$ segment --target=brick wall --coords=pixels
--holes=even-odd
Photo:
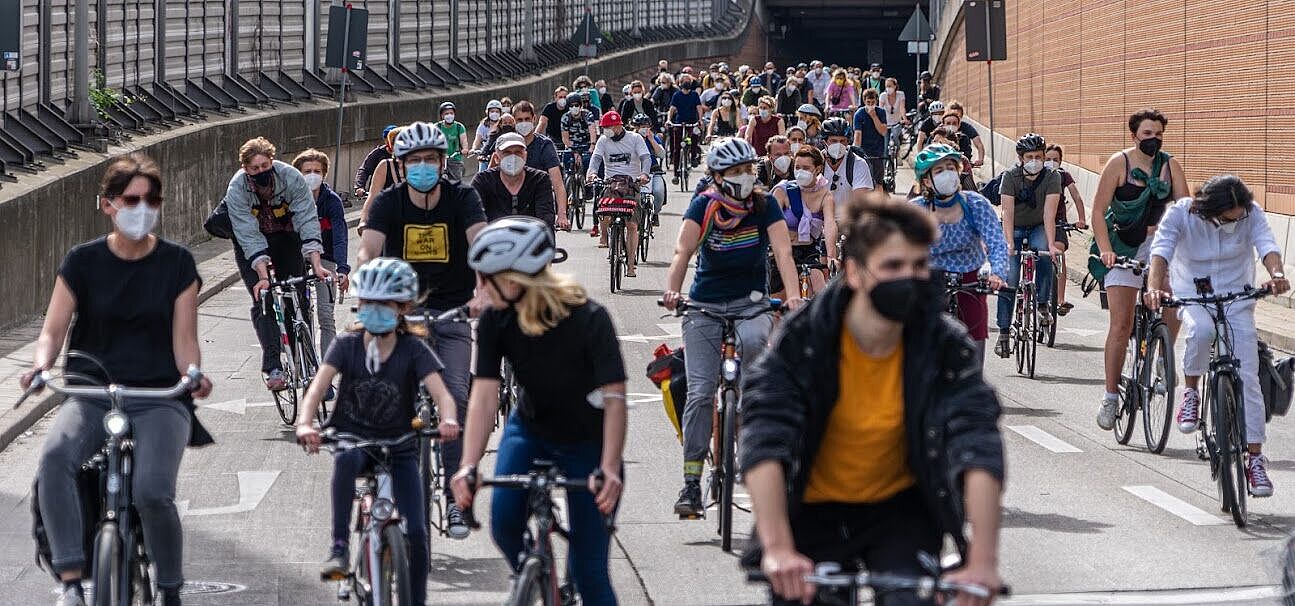
[[[1098,173],[1109,155],[1132,144],[1126,127],[1127,115],[1142,107],[1155,106],[1169,117],[1165,148],[1184,164],[1192,188],[1211,175],[1228,172],[1240,175],[1256,192],[1268,212],[1295,216],[1295,173],[1282,164],[1295,155],[1284,133],[1288,116],[1295,114],[1295,13],[1286,2],[1221,2],[1210,0],[1019,0],[1007,3],[1008,61],[994,63],[994,128],[1011,139],[1034,130],[1066,148],[1066,160]],[[960,24],[953,31],[937,73],[945,100],[962,100],[973,120],[989,124],[986,65],[964,61],[965,32]]]

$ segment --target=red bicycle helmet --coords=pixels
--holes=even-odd
[[[602,115],[599,123],[600,127],[605,128],[623,125],[621,115],[616,111],[612,110],[606,112]]]

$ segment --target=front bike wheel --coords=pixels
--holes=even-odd
[[[301,392],[304,396],[318,370],[318,357],[313,342],[313,335],[308,331],[298,331],[297,347],[297,356],[300,363],[300,378],[304,383],[301,387]],[[329,415],[327,402],[321,399],[316,415],[316,419],[322,427],[328,419]]]
[[[623,259],[623,236],[622,231],[624,228],[616,224],[612,224],[608,229],[609,257],[610,271],[609,284],[610,292],[615,293],[619,290]]]
[[[1143,363],[1140,353],[1139,340],[1136,334],[1129,339],[1119,385],[1120,405],[1117,411],[1113,429],[1117,442],[1122,445],[1128,444],[1131,438],[1138,409],[1144,405],[1143,398],[1143,393],[1136,378],[1138,366]]]
[[[736,393],[731,388],[724,393],[721,442],[722,451],[720,460],[722,476],[718,517],[721,548],[724,552],[732,552],[732,529],[733,505],[736,482],[735,454],[737,437],[736,428]]]
[[[556,602],[543,561],[537,557],[530,557],[523,564],[521,570],[515,578],[508,598],[505,603],[508,606],[555,606]]]
[[[399,606],[413,605],[410,570],[407,541],[398,524],[389,524],[383,530],[383,539],[380,560],[381,569],[375,574],[384,604]]]
[[[101,526],[94,542],[95,550],[92,577],[94,582],[93,597],[93,606],[124,606],[120,600],[120,571],[122,546],[116,522],[105,522]]]
[[[1162,453],[1166,445],[1171,423],[1176,379],[1174,355],[1168,329],[1165,324],[1157,322],[1151,329],[1150,336],[1146,341],[1146,353],[1141,376],[1143,385],[1140,391],[1145,395],[1141,400],[1145,443],[1149,451],[1156,454]]]
[[[1236,526],[1242,529],[1246,524],[1246,498],[1248,490],[1243,453],[1245,447],[1243,419],[1238,416],[1239,401],[1236,378],[1229,373],[1224,372],[1212,376],[1212,393],[1216,452],[1218,453],[1217,478],[1223,511],[1229,512]]]
[[[298,408],[296,365],[292,348],[283,345],[284,340],[280,340],[280,369],[287,381],[287,387],[282,390],[272,392],[278,414],[285,425],[291,426],[295,424]],[[291,306],[285,304],[283,312],[284,318],[283,325],[287,331],[293,331],[295,324],[295,318]],[[285,342],[292,344],[296,342],[295,335],[289,334]]]
[[[1038,347],[1042,330],[1039,325],[1039,321],[1037,313],[1032,312],[1036,303],[1031,295],[1030,300],[1030,311],[1025,314],[1028,319],[1029,327],[1028,337],[1025,344],[1026,352],[1026,358],[1027,376],[1031,379],[1035,379],[1035,372]]]
[[[132,603],[141,606],[150,606],[154,604],[155,594],[149,561],[141,526],[138,520],[138,516],[135,516],[134,527],[134,534],[129,543],[124,545],[124,552],[133,556],[130,560],[131,571]]]
[[[1047,327],[1046,346],[1052,349],[1055,345],[1056,334],[1058,322],[1058,305],[1055,290],[1046,308],[1046,312],[1050,315],[1050,325]]]

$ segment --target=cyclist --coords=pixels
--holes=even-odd
[[[781,116],[774,114],[774,98],[767,96],[759,98],[757,113],[750,117],[745,134],[745,139],[756,149],[758,154],[763,155],[767,154],[766,144],[772,136],[785,135],[786,128]]]
[[[875,186],[868,165],[849,149],[849,126],[843,118],[831,118],[824,122],[822,132],[826,139],[826,162],[824,176],[828,180],[838,214],[838,221],[846,205],[853,197],[855,192],[872,191]]]
[[[1063,184],[1059,202],[1058,223],[1068,221],[1068,193],[1073,200],[1076,210],[1076,219],[1073,225],[1079,229],[1087,229],[1087,224],[1085,206],[1082,195],[1073,176],[1062,167],[1063,151],[1061,145],[1049,144],[1045,152],[1045,168],[1059,172]],[[1057,279],[1056,292],[1058,303],[1058,314],[1065,316],[1073,308],[1073,304],[1066,301],[1067,277],[1066,257],[1064,253],[1059,259],[1060,264]],[[1069,244],[1068,236],[1065,231],[1059,229],[1056,234],[1058,243],[1063,250],[1068,250]]]
[[[371,183],[362,205],[361,212],[360,230],[362,233],[367,214],[372,201],[378,194],[395,185],[400,179],[400,167],[396,158],[388,157],[378,162],[377,166],[370,174]],[[387,148],[394,149],[394,141],[404,127],[398,126],[386,133]]]
[[[939,85],[933,83],[933,76],[931,72],[923,70],[919,76],[918,90],[919,106],[919,116],[930,111],[930,105],[940,99],[940,94],[941,90]]]
[[[381,256],[403,259],[411,264],[419,276],[419,302],[432,316],[472,302],[476,279],[468,264],[467,253],[469,244],[487,223],[480,197],[472,187],[442,179],[447,142],[440,130],[421,122],[415,122],[402,131],[396,142],[395,154],[406,168],[406,180],[374,200],[368,229],[363,233],[357,260],[362,263]],[[433,327],[435,351],[444,367],[441,375],[457,405],[456,419],[465,418],[469,385],[472,341],[471,328],[463,323],[440,323]],[[446,512],[450,537],[458,539],[466,538],[469,530],[459,510],[451,505]],[[461,443],[450,442],[441,450],[444,469],[457,469],[462,452]]]
[[[943,102],[938,100],[934,100],[927,106],[928,114],[918,125],[918,138],[916,143],[917,149],[924,149],[926,145],[930,143],[930,138],[935,129],[943,126],[943,116],[945,109]]]
[[[456,107],[454,103],[446,101],[440,104],[439,111],[441,119],[436,125],[445,135],[449,146],[447,155],[446,174],[447,178],[457,181],[462,180],[464,167],[462,150],[467,146],[466,127],[456,120]]]
[[[892,77],[885,80],[885,91],[879,94],[879,105],[886,111],[886,121],[888,142],[897,149],[899,147],[901,131],[900,126],[906,126],[910,123],[907,117],[906,97],[904,92],[898,89],[898,80]]]
[[[940,126],[931,133],[930,143],[946,145],[961,150],[961,143],[965,138],[958,130],[952,127]],[[961,188],[965,191],[979,191],[973,173],[974,169],[970,160],[963,154],[961,165]]]
[[[944,126],[952,126],[958,129],[963,136],[961,150],[966,157],[972,160],[973,166],[978,167],[983,165],[985,154],[984,146],[977,129],[963,121],[964,109],[962,105],[955,100],[947,104],[942,118]],[[973,149],[976,154],[973,159]]]
[[[764,86],[764,78],[761,76],[754,76],[749,81],[741,97],[741,106],[747,108],[753,108],[757,106],[761,98],[768,94]]]
[[[1099,427],[1109,430],[1113,427],[1119,403],[1119,384],[1129,337],[1132,330],[1136,298],[1142,284],[1142,277],[1127,269],[1110,269],[1119,255],[1147,262],[1151,236],[1170,201],[1187,197],[1189,193],[1183,168],[1177,159],[1162,150],[1164,133],[1168,120],[1160,111],[1148,108],[1134,112],[1127,122],[1133,146],[1112,155],[1102,171],[1094,197],[1092,210],[1093,244],[1090,253],[1100,255],[1100,263],[1089,262],[1089,268],[1095,279],[1103,281],[1110,317],[1104,351],[1104,392],[1097,420]],[[1176,315],[1164,316],[1172,334],[1176,334],[1178,326]]]
[[[629,84],[630,94],[620,105],[618,112],[622,117],[627,116],[635,117],[641,114],[649,117],[651,129],[659,131],[659,126],[656,122],[657,109],[650,98],[646,96],[643,81],[635,80]]]
[[[720,95],[728,90],[728,86],[727,78],[718,74],[708,86],[704,85],[705,89],[700,95],[701,103],[711,109],[719,107],[717,101]]]
[[[887,149],[887,123],[890,117],[889,110],[878,106],[879,96],[875,89],[867,88],[863,94],[863,106],[856,111],[853,117],[853,143],[864,153],[874,184],[883,182]]]
[[[388,138],[389,133],[398,127],[393,124],[387,126],[383,129],[381,142],[368,153],[357,170],[354,183],[354,195],[358,198],[365,198],[369,182],[379,163],[383,160],[390,158],[391,147]]]
[[[485,144],[491,137],[502,115],[502,104],[497,100],[490,100],[487,104],[485,115],[476,127],[474,139],[472,145],[472,149],[478,158],[478,171],[485,170],[488,163],[488,155],[481,152]]]
[[[160,171],[150,157],[137,153],[110,160],[98,196],[99,209],[114,223],[110,234],[72,248],[60,266],[30,370],[21,375],[20,386],[27,390],[38,373],[52,369],[66,340],[69,351],[81,351],[96,358],[104,368],[85,358],[69,357],[64,370],[73,383],[120,381],[132,387],[169,387],[179,382],[182,370],[202,363],[197,331],[200,278],[193,256],[185,247],[152,234],[162,205]],[[138,511],[163,606],[179,606],[182,581],[182,530],[174,502],[179,465],[186,445],[199,446],[213,442],[193,414],[192,401],[187,396],[177,401],[129,401],[122,404],[131,422],[134,443],[133,506]],[[84,527],[97,521],[83,519],[77,479],[83,465],[102,446],[106,437],[102,421],[109,409],[107,400],[73,397],[61,404],[42,447],[37,476],[37,507],[46,531],[54,574],[62,581],[57,606],[85,606],[80,579],[89,567],[83,545]],[[193,397],[206,398],[213,387],[205,377]]]
[[[777,93],[775,97],[776,101],[775,112],[785,119],[792,118],[798,108],[808,102],[808,91],[801,89],[802,81],[794,76],[789,76],[785,84]]]
[[[675,92],[670,102],[667,119],[671,129],[671,165],[678,165],[685,126],[699,124],[701,113],[704,108],[696,91],[696,87],[690,75],[680,77],[681,90]],[[700,132],[693,132],[691,145],[687,153],[688,159],[693,166],[700,163]],[[672,177],[672,183],[678,184],[678,175]]]
[[[1252,191],[1237,176],[1221,175],[1207,180],[1192,198],[1184,198],[1169,206],[1158,226],[1150,250],[1151,267],[1145,304],[1152,310],[1159,309],[1160,299],[1172,292],[1185,296],[1195,296],[1194,279],[1208,277],[1216,294],[1240,292],[1255,281],[1254,259],[1258,256],[1271,278],[1261,286],[1279,296],[1291,289],[1284,274],[1281,251],[1261,207],[1255,203]],[[1255,300],[1231,302],[1225,309],[1236,358],[1240,361],[1245,434],[1247,444],[1246,477],[1253,497],[1270,497],[1274,489],[1266,470],[1267,459],[1261,454],[1265,435],[1265,404],[1259,380],[1258,349],[1254,316]],[[1200,422],[1199,380],[1209,367],[1214,339],[1214,321],[1210,309],[1188,305],[1179,310],[1185,341],[1183,360],[1184,388],[1182,404],[1176,419],[1183,434],[1195,432]]]
[[[833,75],[833,79],[828,83],[826,91],[826,102],[825,113],[830,116],[853,114],[857,106],[856,88],[847,79],[845,70],[837,70]]]
[[[1062,253],[1055,236],[1061,185],[1060,175],[1056,171],[1045,168],[1043,163],[1046,147],[1044,137],[1029,132],[1016,142],[1019,165],[1002,173],[1000,189],[1002,214],[1002,229],[1010,257],[1014,255],[1007,277],[1008,287],[1015,289],[1018,285],[1020,270],[1019,245],[1023,242],[1036,251],[1049,252],[1055,257]],[[1052,318],[1048,308],[1056,281],[1051,257],[1041,256],[1036,260],[1037,310],[1025,310],[1025,313],[1038,313],[1039,326],[1050,326]],[[1013,296],[997,296],[997,326],[1000,332],[994,353],[1005,359],[1011,355],[1010,329],[1015,301]]]
[[[710,140],[716,138],[737,136],[740,121],[741,110],[736,107],[735,97],[732,93],[724,92],[718,98],[718,103],[715,110],[711,112],[706,134],[706,139]]]
[[[794,179],[782,181],[772,188],[772,194],[779,204],[792,241],[792,257],[796,264],[825,264],[834,272],[837,258],[837,232],[834,202],[826,180],[822,175],[825,163],[822,153],[815,148],[805,146],[794,157]],[[810,271],[810,295],[822,291],[829,272],[820,268]],[[776,272],[770,272],[770,293],[782,293],[784,285]]]
[[[572,491],[567,494],[570,551],[568,566],[582,603],[615,605],[616,599],[608,573],[610,536],[601,516],[615,513],[622,491],[622,457],[627,425],[626,372],[612,320],[606,308],[589,299],[583,287],[571,277],[553,272],[554,244],[548,229],[521,217],[497,221],[482,232],[470,251],[472,268],[482,277],[491,305],[481,316],[478,327],[477,376],[474,382],[464,461],[452,481],[455,501],[464,508],[472,505],[474,487],[468,487],[466,477],[481,462],[498,408],[501,360],[509,360],[522,396],[507,421],[497,451],[495,475],[526,474],[536,458],[551,460],[570,478],[590,476],[589,493]],[[515,490],[496,490],[491,499],[491,535],[514,573],[519,569],[527,518],[526,493]],[[595,485],[595,474],[600,476],[601,486]]]
[[[651,170],[651,156],[646,143],[640,135],[626,130],[618,113],[610,110],[601,117],[600,125],[605,131],[595,145],[586,178],[592,184],[601,169],[605,175],[607,188],[602,200],[597,201],[600,207],[610,198],[636,201],[636,211],[630,215],[626,236],[626,251],[631,251],[628,255],[626,277],[636,277],[637,255],[633,252],[638,250],[638,227],[644,219],[637,210],[640,186],[648,184]],[[604,248],[608,246],[606,229],[611,220],[604,215],[599,217],[602,232],[599,247]]]
[[[659,75],[656,87],[651,94],[651,100],[658,111],[667,111],[670,107],[674,95],[678,90],[674,83],[674,79],[672,75],[668,73],[663,73]]]
[[[259,302],[261,292],[269,289],[271,264],[280,280],[305,274],[304,257],[308,259],[314,275],[324,280],[333,274],[322,265],[323,247],[316,203],[301,173],[290,165],[275,159],[275,146],[261,136],[247,141],[240,147],[239,156],[242,167],[230,180],[224,199],[235,236],[235,260],[244,284],[253,299],[250,316],[262,350],[262,369],[266,386],[271,390],[283,390],[288,384],[281,367],[279,332],[274,317],[265,315]]]
[[[991,269],[987,285],[995,291],[1003,287],[1002,277],[1009,274],[1009,257],[1007,244],[990,202],[978,192],[961,190],[959,177],[962,164],[966,160],[957,149],[950,146],[933,144],[919,152],[915,160],[914,169],[920,192],[912,201],[930,210],[938,225],[939,235],[930,252],[934,284],[939,287],[945,283],[944,274],[960,275],[962,284],[977,284],[980,279],[980,270],[988,258]],[[958,318],[965,326],[975,346],[978,360],[983,365],[988,328],[988,309],[986,296],[972,293],[957,293]]]
[[[1001,583],[997,570],[1004,460],[997,398],[975,365],[969,340],[928,294],[929,247],[938,235],[928,213],[913,205],[897,201],[873,205],[853,204],[845,227],[844,276],[819,293],[804,312],[784,318],[770,350],[757,359],[745,381],[740,423],[740,467],[752,501],[759,546],[742,558],[747,566],[759,565],[784,603],[810,603],[815,590],[802,580],[816,562],[835,561],[851,568],[861,559],[870,571],[928,575],[916,553],[940,554],[945,535],[952,535],[964,564],[944,578],[985,587],[992,597]],[[894,593],[881,596],[882,606],[935,603],[910,594]],[[987,604],[990,600],[958,595],[958,604]],[[963,533],[970,522],[970,541]]]
[[[567,196],[559,159],[554,142],[546,136],[537,132],[535,128],[535,109],[529,101],[522,100],[515,103],[512,114],[516,121],[516,132],[525,138],[528,147],[527,166],[546,172],[549,176],[555,196],[556,218],[557,228],[564,230],[569,229],[569,221],[566,208]]]
[[[797,112],[798,121],[797,126],[803,130],[805,137],[803,143],[805,143],[823,150],[825,146],[824,140],[825,136],[822,132],[822,115],[818,108],[808,105],[802,105]]]
[[[790,180],[794,180],[796,176],[793,168],[794,160],[789,139],[782,135],[775,135],[769,139],[766,146],[767,152],[760,160],[757,166],[757,182],[767,190],[771,189],[779,182]]]
[[[502,108],[504,114],[511,115],[513,106],[513,102],[511,98],[507,96],[502,96],[500,100]]]
[[[446,444],[456,441],[460,429],[454,400],[440,374],[443,365],[422,339],[424,332],[407,324],[402,315],[412,311],[419,297],[419,277],[408,263],[400,259],[376,258],[356,270],[355,283],[359,307],[357,326],[335,339],[304,399],[304,413],[298,416],[295,437],[311,455],[319,452],[320,430],[311,425],[326,388],[340,374],[340,396],[336,410],[325,423],[328,428],[370,439],[395,439],[410,432],[411,421],[415,416],[420,385],[432,396],[439,418],[439,440]],[[412,442],[406,448],[392,449],[391,490],[408,538],[412,603],[425,604],[428,559],[423,486],[419,472],[417,449]],[[331,486],[332,520],[332,545],[321,573],[326,579],[348,574],[350,524],[357,477],[370,465],[369,453],[356,449],[336,453]]]
[[[870,70],[867,74],[856,74],[855,78],[861,85],[864,89],[871,88],[881,93],[884,89],[885,80],[882,75],[882,66],[878,63],[872,63]]]
[[[756,183],[756,153],[747,141],[730,137],[713,143],[706,160],[707,168],[715,183],[705,193],[694,198],[685,213],[669,272],[663,300],[666,309],[675,310],[691,258],[697,253],[698,263],[689,298],[718,312],[744,314],[768,306],[766,258],[772,247],[778,272],[784,284],[795,284],[797,275],[791,253],[791,238],[779,207]],[[673,510],[681,517],[696,517],[702,513],[700,478],[711,438],[713,403],[720,373],[722,324],[702,315],[688,315],[683,321],[688,397],[682,424],[684,439],[684,486]],[[770,314],[740,322],[737,327],[743,358],[752,360],[762,349],[773,322]],[[789,309],[798,309],[803,302],[798,293],[786,300]]]
[[[527,147],[524,139],[514,132],[501,137],[496,144],[494,153],[498,160],[496,167],[476,174],[470,185],[479,194],[488,222],[509,215],[525,215],[534,217],[553,227],[555,223],[553,194],[548,176],[542,171],[526,166]]]
[[[561,121],[564,116],[569,105],[570,91],[564,86],[558,86],[554,91],[553,100],[543,105],[537,126],[537,130],[555,142],[562,140]]]
[[[607,86],[604,79],[599,79],[594,83],[598,102],[597,105],[601,112],[605,113],[614,110],[615,106],[611,96],[608,92]]]
[[[807,144],[807,138],[805,128],[798,126],[792,126],[788,128],[787,137],[790,149],[790,153],[794,155],[803,147],[816,147]]]
[[[336,276],[338,289],[342,293],[347,292],[349,268],[348,261],[348,227],[341,198],[325,183],[330,163],[328,155],[313,148],[299,153],[293,160],[293,167],[301,172],[316,201],[316,208],[320,223],[323,248],[322,265]],[[336,333],[336,323],[329,285],[321,282],[316,285],[317,317],[320,331],[319,342],[319,351],[326,352]],[[330,391],[328,400],[332,399]]]
[[[820,105],[825,97],[828,83],[831,79],[831,76],[821,61],[814,59],[810,64],[810,69],[806,77],[807,80],[812,87],[814,101]]]
[[[650,187],[653,194],[653,215],[651,219],[653,227],[659,226],[659,212],[666,202],[667,190],[662,163],[666,153],[663,143],[658,135],[654,133],[651,124],[651,118],[645,114],[636,114],[631,121],[631,127],[645,140],[651,156]]]

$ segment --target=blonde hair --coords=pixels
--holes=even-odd
[[[272,160],[276,157],[276,148],[271,142],[263,137],[257,137],[247,141],[240,147],[239,152],[240,163],[247,166],[256,155],[265,155]]]
[[[316,162],[320,163],[324,173],[327,174],[329,170],[329,157],[323,152],[314,148],[310,148],[298,154],[293,160],[292,165],[300,171],[305,162]]]
[[[524,335],[533,337],[541,335],[556,326],[570,315],[571,308],[585,303],[588,299],[584,287],[568,275],[556,273],[550,268],[545,268],[538,275],[532,276],[516,272],[505,272],[498,275],[518,284],[526,289],[521,299],[515,304],[519,326]]]

